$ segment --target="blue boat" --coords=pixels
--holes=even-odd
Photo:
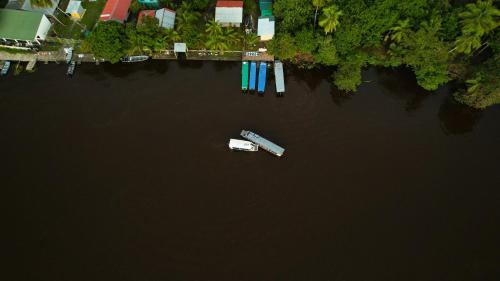
[[[250,77],[249,86],[249,90],[255,90],[256,88],[256,62],[251,62],[250,71]]]
[[[265,91],[266,81],[266,75],[267,65],[265,62],[261,62],[259,68],[259,76],[258,87],[258,91],[259,93],[263,93]]]

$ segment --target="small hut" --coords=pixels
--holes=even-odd
[[[70,1],[66,9],[65,13],[69,14],[73,20],[81,20],[86,10],[84,9],[82,5],[82,1],[74,0],[70,0]]]

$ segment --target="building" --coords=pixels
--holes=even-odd
[[[215,21],[219,23],[223,26],[233,26],[238,27],[242,25],[243,19],[243,1],[217,1],[215,15]]]
[[[34,7],[32,6],[30,1],[29,0],[25,0],[21,8],[23,10],[27,11],[40,12],[48,16],[52,16],[54,13],[60,1],[61,0],[51,0],[52,4],[50,7]]]
[[[51,23],[43,13],[37,12],[17,10],[0,9],[0,44],[9,46],[22,47],[35,47],[45,40],[51,27]]]
[[[138,3],[148,8],[159,8],[160,5],[159,0],[138,0]]]
[[[66,10],[65,13],[69,14],[73,20],[80,20],[83,16],[86,10],[83,8],[82,3],[81,1],[75,0],[71,0],[68,5]]]
[[[131,2],[131,0],[108,0],[106,3],[102,12],[99,19],[101,21],[106,21],[111,20],[123,23],[124,22],[125,22],[128,17],[129,13],[128,9],[129,9]]]
[[[155,16],[159,21],[159,25],[164,28],[171,29],[175,28],[174,27],[175,23],[176,12],[172,10],[165,8],[163,8],[155,11]]]
[[[144,10],[139,13],[138,18],[138,24],[140,24],[144,16],[156,17],[158,19],[158,23],[160,27],[169,29],[173,29],[175,24],[175,22],[176,12],[172,10],[165,8],[161,8],[163,9],[153,10]]]
[[[145,16],[154,17],[155,17],[155,10],[143,10],[139,12],[138,17],[137,24],[140,24]]]
[[[258,22],[258,26],[257,35],[260,36],[261,41],[266,41],[270,40],[274,37],[275,31],[275,20],[273,16],[269,16],[271,17],[259,17]]]

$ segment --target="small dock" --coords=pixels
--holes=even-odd
[[[245,61],[263,61],[270,62],[274,61],[274,56],[268,54],[263,52],[243,52],[242,55],[242,60]]]
[[[285,149],[262,137],[252,132],[244,130],[242,130],[240,134],[242,137],[256,144],[263,149],[279,157],[280,157],[284,154]]]
[[[264,62],[260,62],[259,69],[258,89],[259,94],[260,93],[264,93],[266,84],[266,78],[267,64]]]
[[[250,68],[249,89],[254,91],[256,88],[256,83],[257,69],[256,62],[251,62]]]
[[[274,64],[275,81],[276,87],[276,91],[278,95],[283,95],[283,94],[285,91],[284,74],[283,70],[283,66],[282,62],[278,61],[277,60]]]
[[[248,90],[248,86],[249,68],[248,61],[243,61],[242,64],[242,83],[241,87],[243,91],[244,91]]]

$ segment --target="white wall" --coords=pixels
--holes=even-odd
[[[39,26],[37,32],[37,38],[34,40],[38,39],[39,40],[45,40],[47,36],[49,30],[51,26],[51,23],[45,15],[43,15]]]

